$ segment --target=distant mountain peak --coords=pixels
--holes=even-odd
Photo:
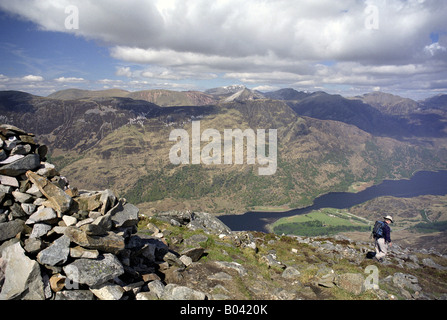
[[[249,89],[245,87],[243,88],[232,95],[228,97],[224,100],[225,102],[240,101],[248,100],[263,99],[265,98],[264,95],[257,91]]]
[[[213,95],[220,95],[218,96],[225,95],[234,94],[242,90],[247,89],[244,85],[238,84],[233,84],[233,85],[218,87],[209,89],[205,91],[205,93]]]

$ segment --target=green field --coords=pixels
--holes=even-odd
[[[320,210],[310,212],[308,214],[282,218],[277,221],[270,226],[273,232],[277,234],[290,234],[302,236],[316,236],[333,235],[341,232],[360,231],[367,232],[371,230],[372,222],[360,217],[355,216],[351,214],[346,210],[335,209],[331,208],[325,208]]]

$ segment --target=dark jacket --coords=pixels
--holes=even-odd
[[[385,242],[388,243],[392,242],[391,241],[390,235],[391,231],[391,229],[388,224],[389,223],[384,222],[383,231],[383,238],[385,238]]]

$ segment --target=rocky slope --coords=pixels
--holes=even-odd
[[[210,95],[196,91],[185,91],[181,92],[168,90],[146,90],[131,92],[119,89],[99,90],[98,91],[74,89],[65,89],[49,95],[48,98],[60,100],[96,99],[105,98],[128,98],[153,103],[163,107],[182,106],[199,106],[214,104],[217,101]]]
[[[318,299],[447,299],[447,259],[436,251],[414,250],[393,246],[387,261],[378,265],[365,257],[372,248],[371,242],[356,242],[341,236],[312,238],[249,232],[233,232],[219,220],[208,213],[184,211],[169,211],[150,216],[122,198],[118,199],[110,190],[98,191],[76,190],[46,159],[46,147],[37,143],[32,135],[14,126],[2,125],[0,131],[2,158],[0,165],[0,299],[51,300],[134,300],[227,300],[267,299],[272,300]]]

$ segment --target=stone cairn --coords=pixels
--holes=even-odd
[[[143,237],[136,234],[139,217],[138,208],[122,199],[117,199],[111,190],[99,191],[85,191],[70,187],[66,178],[60,176],[54,165],[46,161],[47,147],[36,143],[33,135],[11,125],[0,125],[0,300],[11,300],[15,299],[34,300],[54,299],[59,300],[77,300],[98,299],[109,300],[138,299],[138,295],[153,298],[162,298],[148,288],[163,288],[159,270],[166,269],[173,265],[179,266],[178,254],[169,250],[165,242],[155,237]]]

